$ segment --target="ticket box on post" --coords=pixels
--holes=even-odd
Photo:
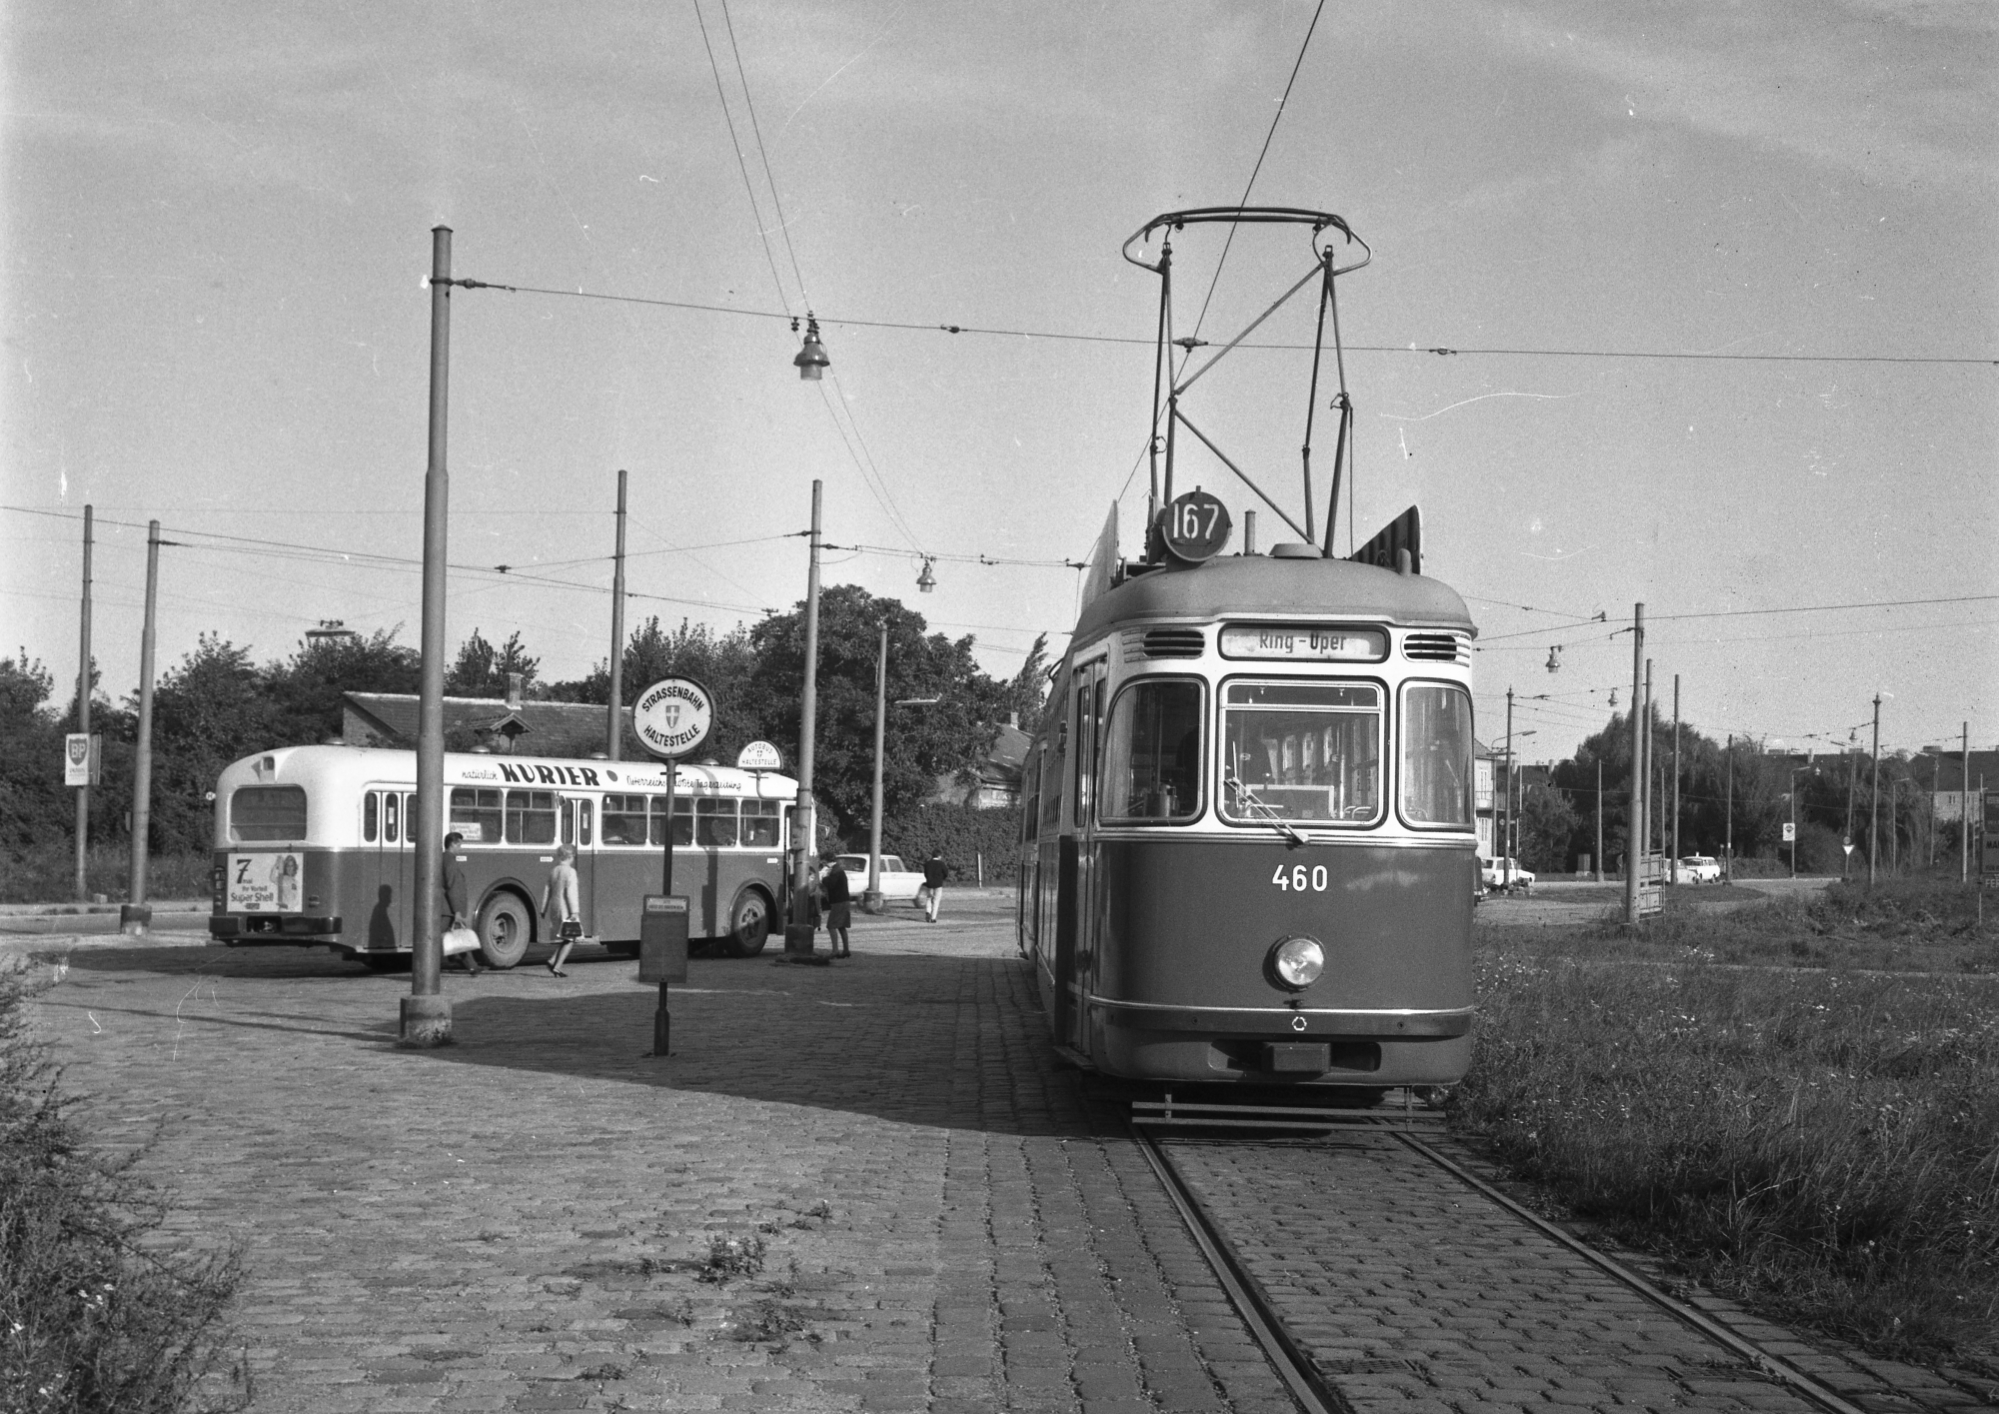
[[[686,895],[645,895],[641,917],[640,961],[639,982],[643,984],[685,982],[688,975],[689,900]]]

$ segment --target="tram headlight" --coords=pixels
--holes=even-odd
[[[1268,960],[1268,973],[1275,984],[1290,990],[1302,990],[1316,981],[1323,971],[1325,963],[1324,947],[1316,940],[1302,935],[1282,939],[1272,947]]]

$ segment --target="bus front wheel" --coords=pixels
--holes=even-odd
[[[758,889],[746,889],[736,898],[731,915],[731,951],[737,957],[753,957],[762,952],[771,931],[771,904],[767,897]]]
[[[477,925],[482,962],[488,967],[503,970],[516,966],[523,960],[533,936],[532,922],[525,904],[513,893],[499,893],[490,898],[481,909]]]

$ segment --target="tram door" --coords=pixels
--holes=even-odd
[[[1096,944],[1096,911],[1091,905],[1098,866],[1095,856],[1096,770],[1106,682],[1106,660],[1099,659],[1076,667],[1072,678],[1068,793],[1059,859],[1056,941],[1056,1037],[1059,1043],[1087,1052],[1086,1003]]]
[[[564,797],[562,804],[561,841],[575,848],[574,865],[578,875],[578,890],[583,933],[592,938],[599,936],[596,888],[596,859],[594,821],[595,800],[591,798]]]

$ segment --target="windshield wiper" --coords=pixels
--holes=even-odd
[[[1302,847],[1310,841],[1284,820],[1265,802],[1260,799],[1237,777],[1228,774],[1224,783],[1235,791],[1238,801],[1246,804],[1255,812],[1260,812],[1260,816],[1254,817],[1254,823],[1265,824],[1282,835],[1291,847]]]

